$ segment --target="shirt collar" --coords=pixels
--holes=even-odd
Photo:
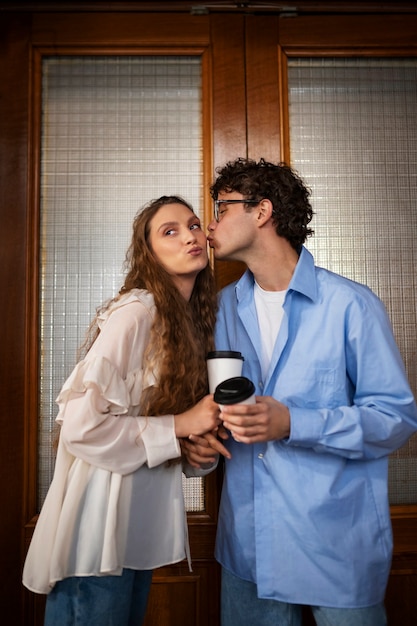
[[[300,255],[293,275],[289,285],[289,290],[296,291],[304,295],[314,301],[317,299],[317,294],[318,290],[317,285],[317,281],[315,269],[314,259],[311,253],[303,246],[302,246]]]
[[[317,282],[314,261],[312,254],[302,245],[300,255],[293,275],[289,284],[288,291],[296,291],[315,301],[317,297]],[[254,276],[250,270],[247,270],[238,281],[236,285],[236,292],[238,301],[242,301],[252,293],[252,289],[254,285]]]

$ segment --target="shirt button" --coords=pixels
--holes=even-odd
[[[259,453],[258,456],[259,459],[263,459],[264,456],[263,453]]]
[[[264,386],[262,381],[259,381],[258,385],[260,389],[263,389]]]

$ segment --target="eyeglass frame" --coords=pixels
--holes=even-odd
[[[246,199],[225,199],[221,200],[214,200],[214,218],[217,223],[220,221],[219,209],[221,205],[230,204],[240,204],[238,203],[247,204],[253,204],[255,205],[260,203],[260,200]]]

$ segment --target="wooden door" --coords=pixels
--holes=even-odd
[[[288,63],[291,58],[318,58],[335,57],[339,59],[354,58],[417,58],[417,13],[414,8],[408,15],[326,15],[303,15],[283,17],[247,17],[246,24],[247,109],[248,121],[248,156],[257,159],[261,157],[274,161],[278,159],[291,163],[291,140],[288,97]],[[417,582],[417,505],[415,499],[409,499],[405,504],[391,504],[391,515],[394,535],[394,551],[391,572],[386,597],[386,606],[390,626],[411,626],[416,622],[417,606],[416,596]],[[412,349],[402,356],[408,357],[408,373],[413,392],[417,394],[417,383],[415,361],[416,334],[411,328],[405,342],[411,342]],[[405,448],[405,454],[410,454],[410,463],[414,463],[416,452],[416,435]],[[413,289],[415,266],[407,268],[407,289]],[[411,156],[409,184],[412,189],[416,165]],[[305,615],[306,623],[313,623],[311,615]],[[387,129],[381,128],[381,141]]]
[[[7,13],[2,23],[2,68],[5,81],[2,85],[2,256],[2,287],[8,291],[8,304],[3,311],[7,339],[4,343],[2,393],[7,411],[3,413],[4,428],[1,443],[7,452],[1,456],[5,479],[1,481],[2,497],[10,503],[7,516],[3,517],[3,578],[0,613],[7,623],[42,625],[45,598],[22,589],[21,569],[38,515],[38,438],[40,350],[39,333],[40,279],[39,275],[40,225],[40,163],[42,82],[42,58],[63,55],[199,55],[202,60],[203,148],[204,152],[203,191],[207,214],[206,223],[211,219],[211,203],[207,195],[213,168],[212,138],[213,134],[213,107],[219,120],[225,110],[241,130],[234,140],[234,151],[245,152],[245,103],[241,96],[237,101],[240,114],[235,115],[228,102],[223,102],[224,83],[231,73],[231,66],[224,68],[225,59],[236,59],[237,77],[234,82],[240,94],[244,97],[242,53],[228,51],[237,43],[241,50],[243,39],[243,21],[241,16],[228,20],[234,41],[223,27],[213,35],[219,52],[212,55],[210,16],[134,13],[82,12],[64,10],[53,13],[38,11]],[[221,477],[221,469],[204,480],[204,507],[188,514],[193,571],[189,572],[186,562],[157,570],[154,574],[146,626],[183,624],[209,626],[219,623],[219,567],[213,556]],[[222,150],[221,121],[217,126],[217,150]],[[217,95],[213,98],[213,69],[219,67],[219,77],[215,80]],[[9,370],[6,366],[7,360],[14,364]]]
[[[0,125],[0,191],[1,249],[0,281],[5,300],[0,310],[2,334],[0,384],[1,394],[0,483],[2,555],[0,613],[5,624],[42,625],[43,599],[21,589],[21,568],[37,515],[37,457],[39,356],[38,333],[39,278],[39,122],[40,83],[35,57],[42,54],[107,52],[114,54],[187,50],[205,57],[204,81],[206,116],[204,123],[205,146],[204,179],[207,222],[211,217],[211,204],[207,190],[215,168],[238,156],[262,157],[274,161],[290,158],[287,85],[287,59],[292,55],[351,55],[370,52],[416,56],[416,10],[407,15],[403,7],[412,3],[386,3],[398,8],[398,15],[357,15],[321,16],[316,5],[312,15],[283,17],[276,11],[266,15],[241,8],[192,14],[188,8],[167,13],[167,3],[124,3],[124,8],[109,10],[109,3],[89,3],[89,10],[80,10],[79,3],[63,2],[51,13],[51,3],[26,3],[16,10],[11,2],[0,21],[1,70]],[[212,557],[221,477],[221,470],[206,481],[204,510],[189,516],[193,570],[191,574],[184,563],[155,572],[146,626],[183,624],[218,626],[219,570]],[[390,625],[408,626],[415,622],[415,593],[417,577],[417,503],[391,507],[396,547],[387,597]],[[242,264],[216,263],[215,269],[219,287],[230,282],[244,271]],[[147,12],[134,9],[133,5],[147,4]],[[335,2],[337,6],[336,14],[343,3]],[[176,3],[180,5],[206,3]]]

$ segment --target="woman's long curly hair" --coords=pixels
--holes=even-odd
[[[210,189],[212,198],[216,200],[220,192],[239,192],[247,199],[260,201],[265,198],[270,200],[273,206],[272,217],[276,233],[287,240],[296,251],[314,231],[308,225],[312,219],[314,213],[309,198],[311,193],[295,170],[284,163],[275,164],[261,159],[257,162],[251,159],[238,158],[234,161],[229,162],[224,166],[216,170],[218,176]],[[247,211],[252,210],[253,205],[246,205]]]
[[[133,223],[133,233],[131,243],[126,255],[125,265],[127,272],[124,283],[117,296],[97,311],[97,315],[106,309],[122,295],[135,288],[144,289],[153,294],[156,307],[156,312],[145,357],[145,370],[155,372],[157,384],[144,391],[141,401],[141,415],[161,415],[183,412],[197,403],[208,391],[206,356],[208,351],[213,350],[214,342],[213,336],[217,304],[216,288],[213,273],[209,264],[198,274],[190,300],[187,302],[177,289],[170,275],[155,258],[149,243],[150,222],[161,207],[171,204],[182,204],[194,213],[192,206],[179,196],[162,196],[146,205],[136,216]],[[99,333],[96,316],[90,328],[89,338],[86,348],[90,346]]]

